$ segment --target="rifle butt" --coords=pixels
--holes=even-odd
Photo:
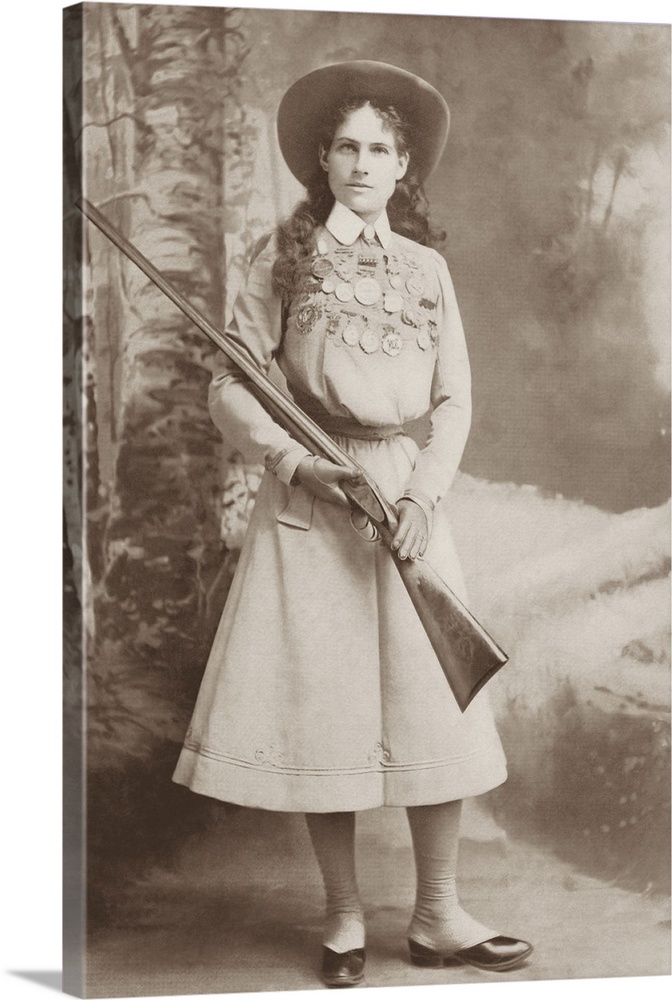
[[[393,554],[393,558],[404,584],[437,657],[460,710],[464,712],[475,696],[487,682],[509,660],[507,655],[425,560],[401,560]]]

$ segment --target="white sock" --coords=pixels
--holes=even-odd
[[[312,813],[305,815],[313,846],[324,882],[326,895],[326,916],[322,943],[338,954],[364,946],[365,940],[364,916],[358,892],[355,865],[355,812],[343,813]]]
[[[408,933],[409,937],[423,945],[445,954],[475,945],[496,936],[498,932],[487,927],[472,917],[460,906],[456,888],[456,875],[461,807],[461,800],[437,805],[409,807],[407,813],[413,841],[417,878],[416,902]]]

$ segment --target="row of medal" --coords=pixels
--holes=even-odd
[[[336,346],[342,343],[352,347],[358,346],[367,354],[372,354],[380,349],[390,357],[396,357],[401,351],[405,342],[400,332],[391,325],[383,324],[379,329],[369,324],[367,318],[345,313],[334,313],[327,318],[327,338]],[[415,342],[422,351],[429,349],[434,342],[431,333],[425,328],[415,331]]]

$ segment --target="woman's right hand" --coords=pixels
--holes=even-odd
[[[306,456],[299,464],[291,481],[301,484],[318,499],[346,507],[350,506],[348,499],[339,486],[339,482],[344,481],[357,485],[363,482],[363,478],[359,470],[345,468],[320,457]]]

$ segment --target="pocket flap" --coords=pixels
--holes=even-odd
[[[276,520],[280,523],[305,530],[311,527],[314,496],[302,486],[291,487],[289,502],[277,516]]]

